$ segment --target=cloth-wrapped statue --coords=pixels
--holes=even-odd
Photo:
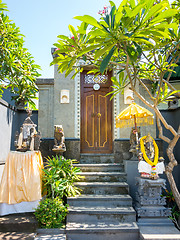
[[[138,170],[140,173],[142,178],[146,178],[157,179],[159,178],[158,174],[162,174],[165,170],[164,162],[164,158],[162,157],[159,158],[159,150],[157,145],[154,139],[148,133],[148,135],[141,138],[140,137],[140,141],[139,158]]]

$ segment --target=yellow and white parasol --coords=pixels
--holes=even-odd
[[[133,102],[116,117],[116,127],[119,128],[131,127],[135,126],[136,131],[137,130],[137,126],[142,126],[149,125],[153,124],[153,115],[150,111],[145,108],[141,106],[140,106],[134,102]]]

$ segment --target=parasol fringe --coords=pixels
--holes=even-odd
[[[116,119],[116,128],[123,128],[130,127],[134,127],[134,119],[132,118],[130,119],[125,119],[119,120],[121,119]],[[153,118],[153,116],[147,116],[149,117],[141,118],[136,118],[137,127],[138,126],[152,125],[154,123]]]

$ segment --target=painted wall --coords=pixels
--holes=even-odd
[[[8,103],[2,99],[0,99],[0,162],[5,162],[7,155],[11,148],[11,141],[13,133],[13,122],[15,118],[15,114],[16,114],[14,109],[10,107]]]
[[[65,137],[70,138],[76,137],[75,136],[75,80],[71,78],[73,74],[73,73],[69,75],[65,79],[65,71],[63,74],[59,74],[57,70],[57,66],[55,66],[54,85],[54,125],[62,125],[64,130],[65,136]],[[69,92],[69,103],[61,103],[61,91],[63,90],[68,90]]]
[[[39,104],[38,119],[38,123],[39,131],[41,132],[42,136],[42,138],[50,138],[54,136],[54,79],[50,79],[46,78],[48,79],[37,79],[36,83],[39,89]]]

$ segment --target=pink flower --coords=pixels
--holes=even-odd
[[[104,15],[105,11],[105,10],[103,10],[102,12]]]
[[[107,6],[104,6],[104,9],[107,9]]]
[[[72,35],[71,39],[75,39],[74,35],[73,37]]]

